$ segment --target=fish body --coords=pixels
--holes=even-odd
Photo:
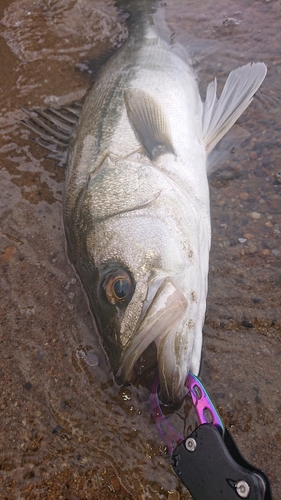
[[[69,152],[64,199],[64,220],[70,255],[79,273],[88,296],[100,334],[113,369],[126,382],[133,380],[135,363],[153,342],[157,349],[157,360],[162,397],[171,403],[178,403],[185,394],[184,383],[189,370],[197,375],[200,367],[202,335],[206,304],[209,253],[211,236],[208,179],[208,156],[213,148],[247,106],[265,76],[266,68],[262,63],[243,67],[231,73],[219,101],[216,97],[216,81],[209,85],[205,103],[202,102],[188,52],[159,35],[157,12],[143,19],[120,51],[105,65],[87,98]]]

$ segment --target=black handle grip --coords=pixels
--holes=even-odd
[[[269,482],[266,476],[263,472],[249,464],[241,455],[232,437],[226,428],[224,438],[222,438],[219,428],[211,424],[204,424],[196,428],[188,438],[179,445],[174,451],[172,458],[172,464],[175,471],[183,483],[190,492],[194,500],[239,500],[243,499],[252,500],[272,500]]]

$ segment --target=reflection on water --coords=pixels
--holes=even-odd
[[[23,114],[18,106],[43,106],[51,102],[64,104],[84,95],[90,84],[88,77],[74,69],[83,59],[97,57],[113,47],[120,45],[126,36],[126,25],[110,0],[50,0],[42,2],[27,0],[2,0],[0,8],[1,23],[1,115],[0,171],[1,269],[1,357],[0,378],[1,384],[0,493],[3,498],[135,499],[158,498],[190,498],[178,482],[170,467],[168,458],[151,421],[147,405],[148,389],[141,387],[118,388],[113,380],[104,355],[93,329],[93,320],[79,281],[67,258],[61,213],[61,201],[64,173],[53,161],[45,159],[41,148],[27,139],[31,136],[20,124]],[[281,423],[279,418],[281,369],[280,364],[281,206],[280,202],[281,118],[280,107],[281,37],[280,33],[281,7],[276,1],[237,2],[177,0],[166,7],[168,21],[177,38],[185,42],[192,38],[215,41],[218,49],[198,64],[199,85],[203,96],[207,83],[217,76],[220,89],[230,70],[249,61],[264,61],[268,66],[268,75],[254,102],[239,121],[250,135],[228,165],[210,178],[213,234],[202,375],[241,449],[249,460],[267,471],[271,479],[275,498],[281,495],[280,466]],[[188,433],[194,424],[188,401],[172,418],[181,432]]]

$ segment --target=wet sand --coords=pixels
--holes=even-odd
[[[29,0],[2,0],[0,7],[1,30],[0,115],[0,219],[1,223],[0,272],[1,285],[0,332],[1,359],[0,376],[0,409],[1,423],[0,446],[0,499],[127,499],[190,499],[189,495],[178,481],[171,468],[168,456],[151,420],[147,403],[149,392],[143,385],[119,388],[114,381],[93,326],[93,319],[79,279],[67,256],[62,218],[62,198],[64,171],[52,160],[46,159],[44,150],[29,140],[32,135],[21,124],[24,114],[19,105],[30,108],[71,102],[86,93],[91,83],[88,75],[74,68],[85,59],[95,58],[124,41],[127,33],[125,21],[119,16],[112,2],[83,0],[36,2]],[[280,3],[274,1],[204,2],[178,0],[167,5],[167,20],[176,37],[187,43],[189,37],[203,40],[210,53],[196,66],[203,98],[208,83],[216,76],[220,90],[230,70],[250,61],[264,61],[268,67],[268,75],[252,104],[238,122],[249,134],[241,148],[237,148],[231,160],[210,178],[212,234],[207,312],[204,333],[203,359],[201,376],[244,455],[252,463],[265,470],[270,478],[275,500],[281,497],[280,467],[281,463],[280,385],[281,277],[281,185],[280,181],[281,109]],[[169,417],[186,436],[196,424],[188,399],[181,409]]]

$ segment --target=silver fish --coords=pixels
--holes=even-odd
[[[137,14],[138,22],[122,49],[103,68],[85,102],[69,153],[64,199],[64,221],[70,254],[85,287],[95,319],[113,370],[125,383],[133,380],[135,363],[149,346],[155,345],[162,397],[172,404],[178,403],[185,394],[184,384],[188,371],[198,374],[201,359],[202,335],[206,304],[209,253],[211,237],[209,202],[208,172],[211,168],[210,153],[250,103],[266,74],[264,63],[248,64],[235,70],[228,77],[220,98],[216,98],[216,79],[207,87],[206,102],[202,102],[188,52],[181,46],[160,35],[161,16],[158,11],[146,14],[141,2],[133,2],[135,10],[137,5],[142,7]]]

